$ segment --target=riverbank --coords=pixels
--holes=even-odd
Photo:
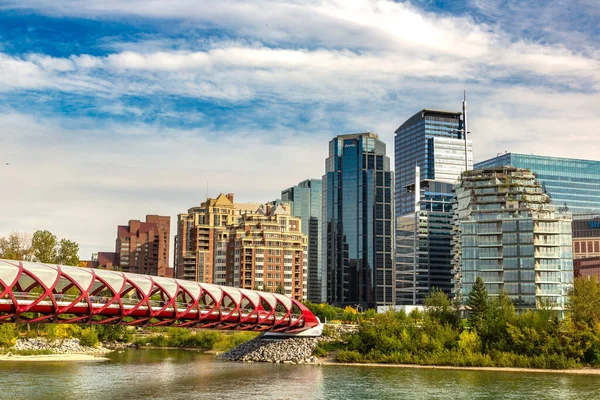
[[[66,361],[70,362],[75,361],[101,362],[109,360],[108,358],[96,355],[86,354],[54,354],[32,355],[20,356],[22,355],[14,355],[9,353],[4,355],[0,355],[0,362],[4,361],[15,362],[54,362],[59,361],[61,362]]]
[[[328,366],[340,366],[363,367],[397,368],[414,369],[458,370],[475,371],[513,372],[544,373],[582,375],[600,375],[600,369],[596,368],[564,369],[550,369],[528,368],[496,367],[470,367],[450,366],[430,365],[408,364],[394,364],[372,363],[350,363],[338,362],[332,357],[327,357],[319,359],[319,365]]]

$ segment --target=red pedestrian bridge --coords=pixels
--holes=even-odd
[[[105,270],[10,260],[0,260],[0,322],[103,324],[115,324],[139,326],[165,326],[275,332],[286,334],[318,336],[322,329],[319,319],[301,303],[283,295],[189,281]]]

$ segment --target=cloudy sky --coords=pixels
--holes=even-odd
[[[393,160],[393,131],[407,118],[424,107],[460,110],[463,89],[468,90],[470,123],[476,162],[507,151],[598,159],[600,115],[600,9],[596,0],[417,0],[406,2],[378,0],[0,0],[0,235],[46,229],[80,243],[80,256],[88,259],[93,251],[113,251],[117,225],[149,214],[176,215],[201,202],[207,193],[234,192],[238,202],[257,202],[275,199],[283,189],[304,179],[322,176],[328,141],[337,134],[374,131],[388,144],[388,153]]]

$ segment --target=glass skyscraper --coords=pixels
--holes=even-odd
[[[322,241],[322,181],[318,179],[309,179],[302,182],[281,192],[282,200],[291,204],[291,214],[301,218],[301,231],[308,236],[308,288],[307,299],[313,302],[321,302],[326,300],[322,297],[322,253],[321,249]]]
[[[465,167],[465,153],[462,129],[463,125],[460,112],[453,112],[424,109],[415,114],[402,124],[395,132],[395,213],[396,217],[415,211],[414,204],[414,194],[410,193],[415,181],[415,167],[419,166],[421,174],[421,181],[427,182],[434,181],[455,184]],[[467,140],[469,169],[472,169],[472,143]],[[435,196],[438,192],[432,190],[430,195]],[[422,189],[428,189],[421,184]]]
[[[400,305],[420,304],[435,286],[450,296],[453,296],[452,242],[453,234],[453,185],[457,182],[461,172],[465,170],[465,146],[463,128],[462,113],[424,109],[412,116],[395,131],[395,176],[396,256],[396,303]],[[467,165],[472,169],[472,144],[467,140]],[[420,175],[416,180],[416,167],[419,167]],[[419,190],[418,200],[415,199],[415,190]]]
[[[465,302],[477,278],[481,277],[490,296],[498,296],[502,290],[507,293],[517,309],[531,309],[547,307],[560,311],[564,310],[566,296],[573,283],[571,220],[570,214],[557,212],[549,197],[545,194],[541,184],[529,170],[512,167],[495,167],[490,169],[473,170],[463,173],[461,183],[456,187],[457,207],[456,211],[455,260],[454,264],[458,273],[456,282]]]
[[[324,293],[328,302],[340,307],[361,305],[363,308],[394,305],[394,290],[395,276],[393,257],[393,205],[392,190],[393,174],[390,169],[390,162],[386,154],[386,146],[373,132],[338,136],[329,142],[329,156],[326,161],[326,171],[323,177],[323,258],[326,269],[326,278],[324,286]]]
[[[500,166],[510,166],[528,169],[536,174],[537,179],[551,198],[556,207],[573,214],[596,213],[600,212],[600,161],[532,155],[513,153],[506,153],[485,161],[480,162],[475,165],[475,169]]]

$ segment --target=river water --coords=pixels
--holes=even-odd
[[[189,351],[167,350],[127,350],[120,353],[111,353],[107,362],[0,362],[0,399],[7,399],[207,399],[287,399],[292,400],[315,399],[554,399],[600,399],[600,376],[533,373],[367,367],[265,364],[246,364],[215,361],[212,355]]]

